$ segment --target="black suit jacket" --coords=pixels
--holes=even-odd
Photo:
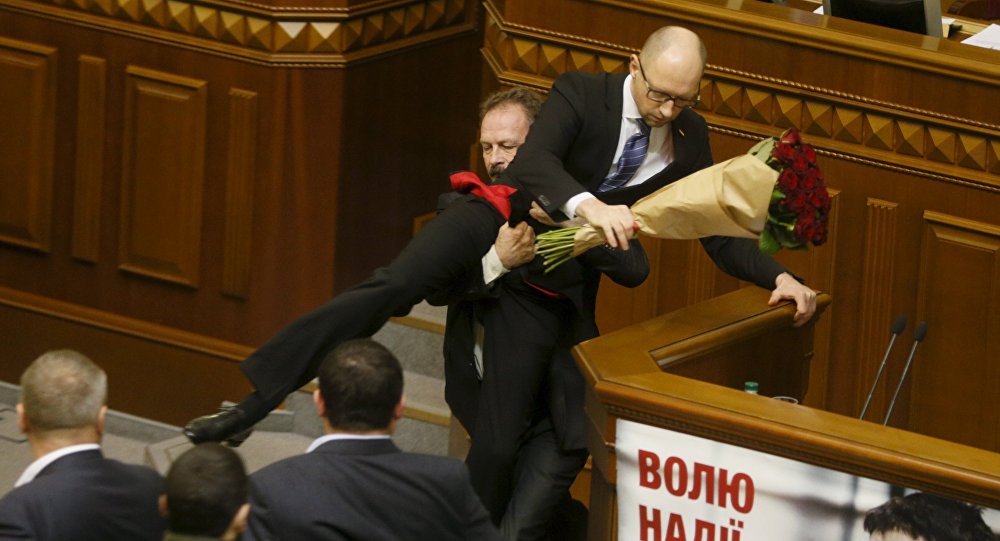
[[[489,540],[500,539],[479,499],[472,490],[464,464],[452,458],[401,452],[389,439],[328,441],[310,453],[279,461],[250,476],[251,517],[244,539],[322,540],[415,540]]]
[[[550,215],[560,214],[559,209],[573,196],[584,191],[596,192],[610,168],[618,142],[623,106],[623,87],[627,74],[590,74],[571,72],[560,76],[555,82],[524,143],[513,161],[501,177],[501,181],[526,188]],[[607,203],[628,205],[670,183],[712,165],[707,126],[703,118],[691,109],[685,109],[671,124],[675,159],[662,171],[641,184],[599,194],[598,198]],[[758,250],[756,240],[725,237],[708,237],[700,240],[706,251],[720,269],[731,275],[772,290],[776,276],[788,270]],[[596,296],[596,284],[584,295],[585,303]]]
[[[163,481],[155,471],[142,466],[126,464],[103,457],[100,450],[73,453],[59,459],[44,468],[34,480],[9,492],[0,502],[0,539],[25,539],[63,541],[90,541],[138,540],[161,541],[166,524],[158,512],[158,497],[163,491]]]
[[[686,109],[670,124],[674,149],[674,159],[667,167],[641,184],[599,194],[595,193],[609,171],[618,142],[623,108],[623,86],[628,74],[591,74],[571,72],[559,77],[555,82],[525,141],[510,165],[501,177],[501,181],[528,190],[549,215],[561,215],[560,208],[572,197],[586,190],[608,204],[632,204],[662,187],[713,164],[706,121],[692,109]],[[568,351],[552,362],[550,411],[563,448],[583,447],[582,380]],[[718,267],[728,274],[768,289],[775,288],[775,278],[787,269],[757,249],[757,241],[727,237],[708,237],[701,239],[703,247]],[[581,283],[581,319],[578,323],[577,338],[583,340],[598,335],[593,315],[600,275],[584,268]]]

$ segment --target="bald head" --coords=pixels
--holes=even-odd
[[[643,58],[653,62],[663,54],[676,61],[687,60],[697,60],[702,70],[707,60],[707,52],[701,39],[693,32],[684,28],[675,26],[666,26],[655,31],[649,36],[643,46],[641,53]]]
[[[658,29],[648,37],[639,55],[632,55],[628,68],[632,76],[631,91],[643,119],[652,127],[662,126],[677,117],[686,106],[697,100],[707,55],[704,44],[695,33],[681,27],[669,26]]]

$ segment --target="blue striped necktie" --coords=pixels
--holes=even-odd
[[[649,142],[650,128],[642,118],[638,119],[640,131],[628,138],[625,144],[615,172],[607,177],[599,187],[597,192],[607,192],[624,186],[634,175],[641,165],[646,155]]]

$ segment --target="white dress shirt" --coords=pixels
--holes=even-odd
[[[15,483],[15,488],[26,484],[30,482],[46,467],[57,460],[67,455],[79,452],[94,450],[99,450],[100,446],[94,442],[90,444],[81,444],[73,445],[61,448],[46,454],[32,462],[25,470]]]
[[[651,128],[649,138],[649,146],[644,160],[639,168],[625,186],[633,186],[641,184],[668,166],[673,160],[672,131],[670,121],[663,126]],[[625,143],[633,135],[639,132],[639,122],[641,114],[630,90],[632,76],[628,75],[625,80],[623,86],[623,109],[618,141],[613,160],[609,165],[605,178],[616,171],[618,162],[622,154]],[[568,217],[574,218],[576,208],[582,201],[596,197],[592,194],[585,191],[570,198],[560,210]]]

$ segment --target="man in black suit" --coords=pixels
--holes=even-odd
[[[341,343],[323,362],[319,371],[319,389],[313,394],[316,411],[323,419],[326,435],[315,440],[304,455],[285,459],[250,475],[251,514],[246,539],[388,541],[415,540],[499,540],[499,536],[469,482],[467,468],[459,461],[451,458],[400,452],[390,437],[404,409],[402,369],[397,359],[384,347],[368,338]]]
[[[159,499],[160,512],[168,520],[168,530],[163,541],[204,541],[212,539],[236,541],[245,529],[249,513],[248,492],[248,479],[242,459],[233,450],[214,442],[206,442],[187,450],[172,463],[165,482],[166,492]]]
[[[569,73],[557,79],[523,145],[500,177],[500,182],[525,187],[542,206],[531,211],[539,222],[553,224],[547,214],[583,219],[603,229],[609,245],[628,248],[634,219],[626,206],[664,186],[712,164],[706,121],[689,108],[696,102],[706,54],[699,37],[684,29],[669,26],[650,35],[640,54],[630,57],[630,73],[621,75]],[[504,277],[495,302],[477,304],[477,316],[488,330],[483,356],[488,368],[492,359],[550,358],[548,413],[556,438],[545,443],[547,456],[556,456],[551,447],[569,459],[576,449],[585,460],[583,420],[583,381],[568,352],[573,344],[598,335],[593,315],[600,275],[592,267],[580,266],[576,286],[568,287],[564,278],[558,291],[564,293],[564,300],[545,298],[526,285],[540,277],[530,265]],[[507,501],[554,501],[554,496],[531,478],[562,479],[562,471],[571,482],[579,468],[561,468],[557,461],[539,469],[540,460],[525,465],[517,451],[527,430],[526,411],[540,378],[536,363],[517,363],[522,370],[490,386],[485,376],[475,414],[488,422],[473,423],[472,448],[467,460],[477,492],[496,518]],[[759,251],[754,240],[714,237],[701,241],[714,262],[725,272],[774,291],[770,303],[793,298],[798,308],[794,324],[803,324],[815,310],[815,294],[795,280],[781,265]],[[446,339],[446,357],[467,355],[468,344]],[[537,530],[529,515],[517,522],[533,539]],[[522,505],[503,515],[502,533],[507,519],[525,512]],[[507,419],[520,420],[521,425],[501,421],[501,412]],[[547,440],[535,439],[533,450]],[[552,490],[561,483],[550,482]]]
[[[521,266],[534,260],[533,230],[523,222],[514,228],[502,226],[494,246],[482,259],[482,272],[469,272],[469,283],[456,286],[460,294],[450,296],[444,346],[447,400],[452,412],[471,436],[472,446],[467,457],[472,483],[506,539],[538,539],[546,536],[551,525],[565,533],[571,522],[563,515],[552,525],[555,510],[573,509],[568,489],[587,460],[583,446],[567,450],[558,444],[553,421],[549,413],[548,388],[558,388],[559,381],[546,383],[552,359],[569,358],[569,348],[577,342],[574,331],[586,325],[593,326],[593,316],[582,316],[579,289],[583,268],[608,274],[614,281],[631,287],[640,284],[649,272],[645,254],[636,240],[630,252],[601,248],[590,251],[560,270],[557,281],[536,272],[522,274]],[[492,180],[504,171],[523,143],[542,101],[538,94],[518,87],[493,93],[481,105],[480,136],[484,160]],[[541,280],[560,295],[543,293],[529,284]],[[577,530],[585,529],[585,513],[576,513]],[[458,194],[446,194],[442,199],[454,200]]]
[[[36,460],[26,469],[12,490],[0,502],[0,539],[27,539],[61,541],[69,539],[85,541],[142,540],[161,541],[165,524],[157,509],[157,500],[163,489],[162,479],[154,470],[136,465],[129,465],[103,457],[99,446],[103,433],[106,411],[107,381],[105,373],[85,356],[74,351],[62,350],[47,353],[36,359],[21,376],[21,399],[16,408],[20,428],[27,436]]]

